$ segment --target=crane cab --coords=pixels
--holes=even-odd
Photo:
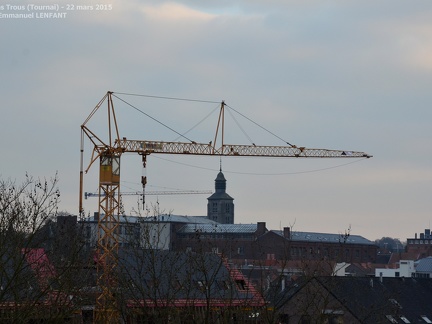
[[[120,156],[109,154],[105,154],[100,156],[100,184],[107,185],[118,185],[120,182]]]

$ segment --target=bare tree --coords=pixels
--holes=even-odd
[[[61,242],[56,221],[58,214],[58,206],[60,199],[60,192],[58,188],[58,178],[57,174],[50,179],[35,179],[27,174],[23,182],[19,184],[11,180],[0,180],[0,282],[0,306],[3,310],[3,317],[9,322],[23,323],[31,320],[44,321],[62,321],[66,319],[72,319],[80,306],[76,297],[83,278],[78,260],[83,256],[79,254],[80,244],[77,231],[68,237],[66,249],[60,249]]]

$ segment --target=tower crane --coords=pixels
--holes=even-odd
[[[112,98],[114,92],[108,91],[95,107],[81,126],[81,151],[79,212],[83,215],[83,177],[84,173],[83,164],[84,140],[87,136],[93,145],[92,155],[85,174],[95,162],[99,159],[99,214],[97,248],[98,260],[97,267],[98,275],[97,284],[100,290],[96,303],[96,323],[117,323],[120,314],[115,295],[117,288],[116,272],[117,264],[118,242],[115,229],[119,226],[117,216],[120,210],[120,160],[123,153],[136,153],[141,155],[144,169],[146,166],[147,156],[153,154],[170,154],[220,156],[239,156],[301,158],[371,158],[369,154],[363,152],[340,150],[318,149],[300,147],[287,143],[287,146],[272,146],[225,144],[224,139],[224,114],[225,102],[221,102],[219,114],[214,141],[209,143],[185,142],[172,142],[129,139],[120,136]],[[108,139],[106,140],[94,133],[88,126],[89,121],[100,108],[105,101],[107,101]],[[144,175],[141,180],[144,189],[147,180]],[[219,132],[221,133],[220,146],[217,146]]]

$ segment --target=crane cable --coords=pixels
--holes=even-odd
[[[149,115],[140,109],[136,107],[130,103],[115,95],[112,95],[124,103],[141,113],[158,123],[172,131],[181,137],[186,139],[191,142],[195,142],[194,141],[183,135],[167,125],[161,122],[155,118]]]
[[[188,133],[194,129],[199,125],[202,123],[210,116],[219,108],[219,103],[218,106],[217,106],[208,114],[201,120],[193,126],[188,130],[185,132],[184,132],[182,136],[186,135]],[[173,140],[173,141],[177,141],[181,136],[180,136]]]
[[[268,176],[292,175],[301,174],[312,173],[324,171],[337,168],[356,163],[363,161],[368,158],[358,158],[360,159],[341,164],[324,168],[302,171],[289,172],[271,173],[262,173],[248,172],[232,171],[228,171],[224,170],[224,173],[236,174],[245,175]],[[190,167],[200,169],[212,171],[220,171],[215,169],[198,166],[176,161],[175,161],[157,156],[152,156],[155,158],[169,162]]]
[[[114,93],[124,95],[135,96],[152,98],[159,99],[175,100],[180,101],[198,102],[205,103],[211,103],[220,104],[220,102],[205,100],[194,99],[182,98],[175,97],[159,96],[152,95],[138,94],[127,93],[117,92],[112,92]]]
[[[254,124],[270,134],[279,139],[285,143],[293,147],[294,145],[289,143],[289,142],[285,140],[279,136],[270,131],[257,123],[241,113],[236,110],[232,107],[228,105],[225,105],[234,111],[238,114],[240,115]]]
[[[213,113],[216,108],[199,122],[183,134],[182,134],[151,116],[147,114],[138,108],[113,94],[118,94],[122,95],[143,97],[150,98],[160,99],[181,101],[196,102],[205,103],[220,104],[220,102],[215,101],[185,98],[151,95],[130,93],[116,92],[111,92],[115,97],[128,105],[143,114],[165,127],[169,129],[178,135],[179,135],[175,140],[180,138],[184,138],[191,142],[195,142],[194,141],[185,136],[185,135],[199,125]],[[241,116],[262,129],[280,140],[286,144],[293,147],[295,146],[269,130],[238,111],[229,105],[225,104],[225,106],[232,110]],[[231,113],[229,109],[228,111],[237,125],[243,133],[249,140],[253,144],[254,144],[251,138],[246,133]]]

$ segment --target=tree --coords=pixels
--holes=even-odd
[[[380,250],[387,252],[403,252],[404,248],[404,244],[397,238],[385,237],[380,238],[382,239],[377,239],[376,238],[375,243],[379,246]]]
[[[9,179],[0,181],[0,284],[0,306],[3,310],[1,319],[9,322],[50,321],[59,322],[74,317],[75,311],[81,307],[76,297],[84,277],[82,271],[77,267],[80,248],[80,243],[76,234],[68,238],[69,252],[65,254],[64,249],[60,249],[57,228],[58,205],[60,200],[60,192],[58,188],[58,178],[57,173],[52,179],[36,179],[27,175],[21,185]]]

